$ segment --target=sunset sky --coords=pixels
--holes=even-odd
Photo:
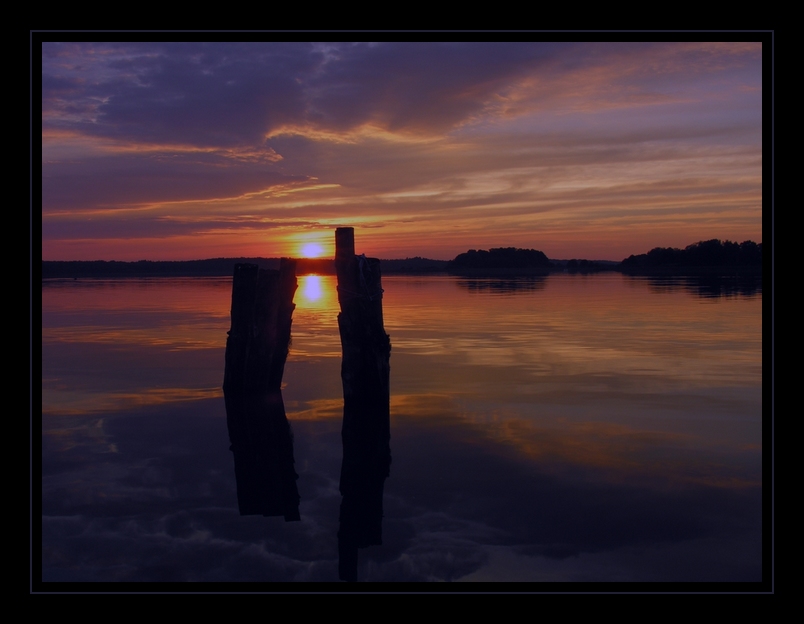
[[[514,246],[539,249],[552,258],[622,259],[658,246],[682,247],[709,238],[762,242],[762,47],[761,43],[54,43],[42,43],[42,255],[44,260],[184,260],[220,257],[302,255],[304,245],[319,243],[324,255],[333,256],[335,226],[355,226],[357,251],[381,258],[429,257],[447,260],[468,249]]]

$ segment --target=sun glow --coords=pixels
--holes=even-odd
[[[318,243],[313,242],[310,242],[302,244],[301,249],[301,257],[308,258],[317,258],[323,255],[324,250],[322,245]]]

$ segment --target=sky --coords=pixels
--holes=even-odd
[[[333,257],[335,227],[354,226],[357,252],[381,258],[425,257],[448,260],[469,249],[516,247],[539,249],[553,259],[579,258],[617,260],[658,247],[682,247],[706,239],[762,242],[762,44],[749,42],[545,43],[42,43],[42,260],[186,260],[225,257],[296,257],[317,252]]]

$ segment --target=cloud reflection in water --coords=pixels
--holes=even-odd
[[[360,578],[373,581],[500,580],[539,581],[756,581],[761,575],[761,297],[701,300],[685,290],[651,291],[648,285],[614,276],[581,278],[550,276],[541,290],[524,290],[503,298],[490,290],[462,288],[449,278],[384,278],[386,328],[394,344],[391,367],[393,465],[384,491],[383,545],[361,552]],[[43,288],[43,568],[46,581],[214,581],[263,582],[336,580],[342,402],[334,281],[330,276],[318,276],[321,298],[298,297],[283,391],[288,418],[293,426],[301,522],[239,516],[222,396],[204,395],[205,388],[221,388],[228,289],[202,280],[169,285],[116,284],[113,292],[98,285],[84,309],[82,285],[63,286],[61,295]],[[218,336],[217,348],[174,349],[148,338],[175,319],[198,346]],[[98,344],[90,335],[124,329],[114,344]],[[83,393],[67,416],[68,392]],[[68,342],[51,339],[59,330],[77,338]]]

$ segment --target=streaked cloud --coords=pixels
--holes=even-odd
[[[380,257],[427,256],[449,258],[466,249],[505,245],[537,246],[553,257],[584,257],[582,250],[594,250],[594,257],[615,259],[648,250],[646,245],[683,246],[701,238],[761,239],[762,51],[761,43],[326,43],[43,43],[43,257],[49,259],[184,259],[242,255],[237,247],[262,248],[264,256],[285,254],[294,223],[324,230],[344,224],[373,229],[370,244]]]

